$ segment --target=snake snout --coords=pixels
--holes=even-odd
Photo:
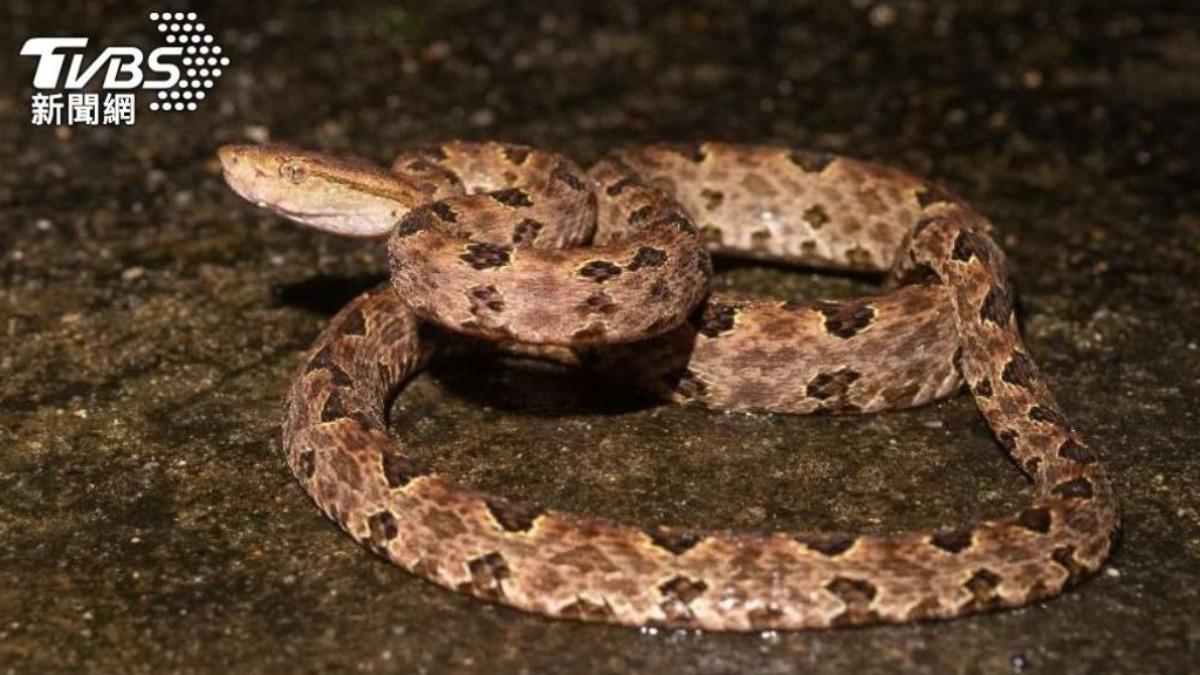
[[[272,200],[266,199],[270,193],[269,182],[263,180],[269,176],[264,169],[264,159],[261,147],[247,144],[229,144],[218,148],[217,155],[222,167],[224,179],[237,195],[259,205]]]
[[[224,170],[228,172],[239,165],[247,152],[250,146],[243,144],[227,144],[219,148],[217,152],[218,158],[221,163]]]

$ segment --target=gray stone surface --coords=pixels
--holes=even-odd
[[[353,671],[423,673],[1186,672],[1197,660],[1200,571],[1196,400],[1200,389],[1200,194],[1196,163],[1200,128],[1200,20],[1192,2],[855,2],[643,4],[446,2],[389,6],[358,3],[227,6],[201,12],[235,62],[198,113],[143,115],[133,129],[35,128],[28,123],[32,62],[14,56],[30,35],[87,34],[108,44],[151,42],[146,13],[162,5],[12,1],[0,14],[0,304],[0,673]],[[1110,569],[1058,600],[1022,610],[938,624],[765,636],[658,633],[548,621],[471,601],[412,578],[368,554],[324,520],[287,473],[276,444],[281,396],[301,353],[327,316],[385,269],[376,250],[301,230],[242,203],[222,185],[212,151],[221,143],[267,138],[383,159],[401,145],[450,137],[501,138],[544,145],[588,162],[613,143],[704,138],[793,143],[878,159],[939,178],[994,216],[1012,260],[1027,340],[1070,415],[1103,453],[1125,506],[1125,534]],[[421,378],[398,400],[394,430],[435,466],[472,484],[545,504],[627,519],[748,528],[837,527],[873,530],[932,526],[1002,513],[1027,497],[1027,487],[997,449],[967,395],[916,411],[855,418],[790,418],[644,406],[571,374],[451,363]],[[720,285],[789,297],[864,292],[863,281],[739,265],[722,267]]]

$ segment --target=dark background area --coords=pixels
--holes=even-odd
[[[0,673],[306,671],[537,673],[628,672],[1189,672],[1200,647],[1200,469],[1196,460],[1200,311],[1200,11],[1193,2],[871,1],[636,3],[627,2],[231,3],[16,2],[0,7],[0,493]],[[298,229],[240,201],[223,185],[213,151],[225,142],[269,139],[385,160],[402,146],[452,137],[493,138],[537,144],[589,162],[615,143],[708,139],[800,145],[874,159],[939,179],[993,217],[1011,259],[1027,341],[1068,413],[1106,460],[1125,508],[1123,539],[1109,568],[1060,599],[1025,609],[944,623],[811,633],[735,635],[633,630],[550,621],[479,603],[436,588],[376,559],[326,522],[287,473],[276,439],[286,381],[325,318],[385,272],[379,250]],[[833,527],[870,530],[935,526],[1005,513],[1026,498],[1028,488],[995,445],[967,395],[911,412],[840,418],[730,415],[683,408],[638,406],[573,374],[451,363],[411,384],[394,411],[393,430],[437,469],[507,496],[634,521],[759,529]],[[192,113],[139,113],[133,128],[33,127],[28,118],[34,60],[16,56],[29,36],[87,35],[100,44],[156,45],[149,11],[196,10],[233,61],[207,102]],[[718,286],[783,297],[842,296],[871,290],[862,281],[736,264],[723,267]]]

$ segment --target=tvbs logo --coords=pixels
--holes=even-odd
[[[25,41],[20,54],[38,59],[32,84],[38,91],[31,99],[31,122],[36,125],[86,124],[129,125],[134,123],[136,115],[135,92],[145,90],[157,92],[148,107],[153,111],[174,111],[195,110],[213,88],[230,62],[195,13],[168,12],[149,14],[166,44],[147,52],[133,46],[109,46],[89,61],[85,53],[90,41],[85,37],[35,37]],[[104,96],[82,90],[97,83]]]
[[[86,49],[89,39],[81,37],[42,37],[27,40],[20,51],[22,56],[34,56],[39,59],[33,82],[35,89],[59,89],[81,90],[103,69],[105,74],[100,86],[106,90],[129,90],[144,87],[150,89],[167,89],[181,80],[182,72],[178,66],[166,60],[181,56],[184,51],[179,47],[160,47],[150,52],[148,58],[144,58],[141,50],[134,47],[108,47],[89,66],[85,67],[82,53],[73,53],[64,79],[64,65],[69,51]],[[145,76],[143,61],[148,70],[159,77],[152,79]]]

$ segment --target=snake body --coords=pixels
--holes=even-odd
[[[549,616],[625,624],[728,630],[796,629],[947,618],[1049,598],[1106,561],[1118,526],[1118,505],[1096,455],[1062,414],[1020,339],[1003,254],[991,240],[987,221],[955,196],[906,174],[849,158],[782,148],[712,144],[634,148],[614,153],[584,173],[554,154],[506,144],[452,142],[403,154],[390,171],[282,148],[233,146],[220,151],[227,179],[241,195],[301,222],[345,234],[388,239],[393,281],[350,302],[319,335],[289,393],[282,442],[290,467],[316,503],[351,536],[414,574],[463,593]],[[455,342],[453,332],[509,342],[517,349],[572,358],[621,375],[659,396],[717,407],[800,413],[872,411],[915,405],[952,393],[964,379],[1002,446],[1034,484],[1033,503],[1006,518],[936,530],[882,534],[722,532],[665,526],[637,527],[534,507],[475,491],[422,468],[386,431],[387,404],[400,385]],[[894,287],[884,295],[846,302],[785,303],[706,292],[708,250],[828,268],[886,272]]]

